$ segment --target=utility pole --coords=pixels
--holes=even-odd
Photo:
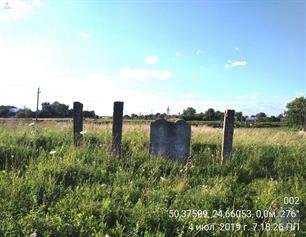
[[[37,100],[36,113],[36,123],[38,120],[38,113],[39,99],[39,95],[41,92],[39,87],[38,86],[37,96]]]

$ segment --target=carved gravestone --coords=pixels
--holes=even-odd
[[[178,120],[175,122],[170,122],[163,119],[158,119],[150,124],[150,155],[160,155],[172,160],[183,162],[187,161],[189,155],[191,134],[191,128],[189,124],[183,120]]]

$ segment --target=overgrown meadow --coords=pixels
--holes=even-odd
[[[74,148],[72,137],[72,123],[42,122],[32,126],[28,123],[15,121],[0,123],[0,236],[62,236],[223,236],[306,236],[306,195],[306,134],[284,128],[235,128],[232,160],[224,166],[220,165],[222,130],[203,126],[192,126],[191,158],[187,164],[172,162],[159,157],[150,157],[148,153],[149,141],[149,125],[123,125],[122,157],[114,157],[110,151],[111,143],[111,125],[98,125],[85,123],[84,144],[79,148]],[[263,214],[265,210],[270,214],[287,208],[298,216],[286,215],[300,224],[298,229],[280,229],[279,224],[285,221],[273,216]],[[241,215],[243,209],[247,213],[251,212],[253,216]],[[289,197],[295,197],[291,203],[284,203]],[[239,229],[237,223],[246,226]]]

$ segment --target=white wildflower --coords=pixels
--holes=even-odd
[[[11,155],[11,158],[14,158],[14,155]]]
[[[81,131],[80,134],[84,135],[86,133],[85,129],[84,131]]]
[[[34,126],[36,124],[33,122],[28,125],[30,126]]]
[[[35,232],[31,234],[30,237],[37,237],[38,236],[36,232]]]
[[[110,235],[106,234],[105,237],[110,237]]]
[[[160,177],[161,181],[165,181],[166,179],[164,177]]]
[[[202,188],[206,190],[208,187],[207,185],[202,185]]]
[[[53,150],[48,153],[50,154],[55,154],[56,152],[56,150]]]

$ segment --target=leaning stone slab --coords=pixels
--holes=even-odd
[[[175,122],[170,122],[163,119],[159,119],[150,123],[150,149],[149,151],[151,155],[160,155],[172,160],[183,162],[186,162],[188,158],[190,149],[191,129],[190,124],[183,120],[178,120]]]

